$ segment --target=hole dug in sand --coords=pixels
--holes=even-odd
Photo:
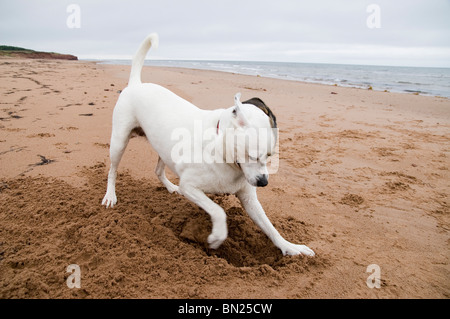
[[[181,230],[177,235],[183,240],[189,242],[209,255],[225,259],[229,264],[239,267],[257,267],[266,264],[273,268],[279,267],[283,265],[282,261],[284,258],[278,248],[274,246],[270,240],[254,223],[246,214],[241,207],[233,207],[226,209],[228,230],[228,237],[221,246],[216,250],[209,249],[207,245],[207,238],[211,230],[211,223],[207,214],[203,211],[197,212],[191,215],[184,215],[184,221],[177,220],[182,224]],[[274,223],[276,228],[285,236],[306,242],[310,240],[310,236],[307,235],[304,224],[292,218],[287,220],[278,221]],[[175,232],[177,227],[173,225]]]

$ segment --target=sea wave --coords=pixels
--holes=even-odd
[[[211,70],[274,78],[348,87],[405,93],[410,93],[444,97],[450,98],[450,68],[407,67],[327,64],[278,62],[221,61],[146,60],[145,65]],[[100,63],[112,64],[131,65],[131,60],[105,60]]]

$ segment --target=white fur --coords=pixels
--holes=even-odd
[[[285,255],[295,255],[302,254],[314,257],[314,252],[306,246],[293,244],[285,240],[271,224],[257,198],[256,187],[259,178],[267,180],[268,176],[265,161],[250,163],[235,155],[234,163],[219,163],[206,156],[201,163],[189,163],[181,161],[174,161],[171,153],[177,142],[172,135],[174,131],[181,129],[193,133],[199,123],[204,131],[213,129],[216,133],[208,143],[223,146],[228,134],[237,134],[245,128],[270,128],[269,118],[259,109],[252,105],[242,104],[239,99],[240,93],[235,96],[235,105],[227,109],[219,109],[211,111],[202,110],[168,90],[156,84],[140,83],[141,71],[147,51],[158,43],[158,36],[152,33],[144,40],[134,58],[128,87],[123,90],[118,100],[113,113],[113,123],[110,147],[111,166],[108,176],[107,192],[102,202],[107,207],[113,207],[116,203],[115,184],[118,165],[128,142],[132,130],[137,127],[141,127],[152,146],[159,155],[156,173],[158,177],[171,194],[175,192],[181,194],[202,208],[210,215],[213,227],[208,239],[209,246],[214,249],[218,248],[227,237],[226,215],[223,209],[204,194],[207,193],[227,193],[236,194],[248,214],[281,251]],[[180,177],[179,186],[172,184],[166,177],[164,172],[165,164]],[[224,158],[236,148],[245,147],[245,145],[227,145],[220,156]],[[273,143],[254,157],[272,153]],[[245,154],[252,152],[247,148]],[[204,147],[207,141],[201,141]]]

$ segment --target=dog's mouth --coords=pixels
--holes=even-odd
[[[268,185],[268,176],[266,175],[261,175],[251,179],[246,178],[247,182],[251,185],[255,187],[264,187]]]
[[[251,181],[249,180],[246,181],[251,185],[255,187],[264,187],[268,185],[268,181],[267,178],[261,178],[259,177],[254,180]]]
[[[235,164],[242,172],[243,172],[248,183],[253,186],[258,187],[264,187],[268,185],[268,175],[266,174],[261,174],[255,177],[253,177],[249,178],[248,175],[247,177],[241,165],[236,159]]]

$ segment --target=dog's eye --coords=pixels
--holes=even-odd
[[[259,159],[252,156],[248,155],[249,160],[252,161],[257,162],[258,160]]]
[[[270,154],[262,155],[259,159],[260,162],[266,164],[269,159],[269,157],[273,154],[268,153]]]

